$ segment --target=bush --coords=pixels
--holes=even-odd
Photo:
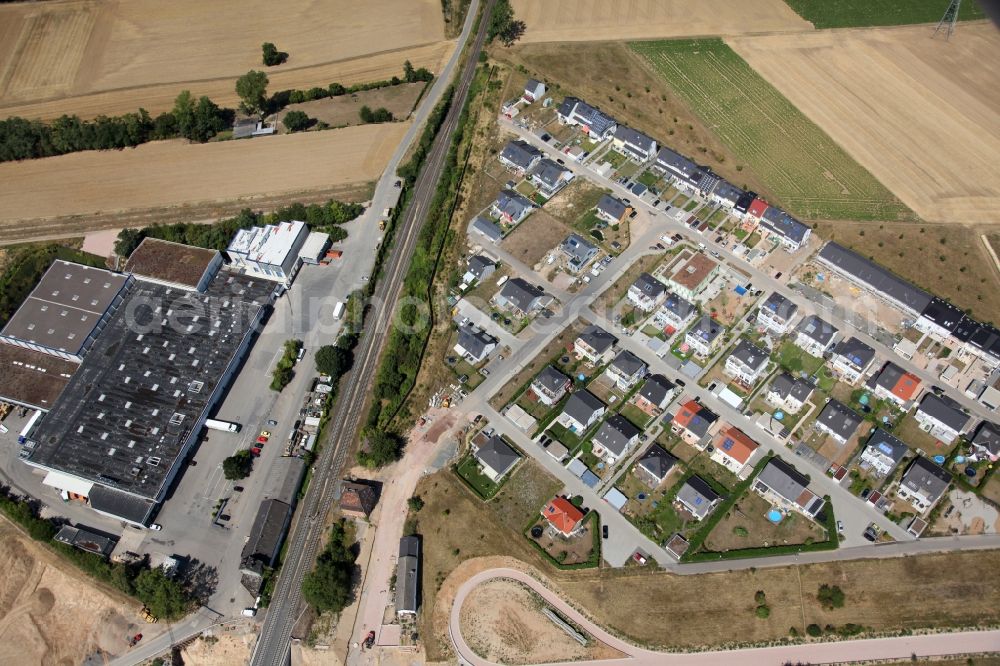
[[[352,584],[355,556],[347,540],[345,522],[342,520],[332,526],[330,538],[326,547],[317,559],[315,568],[303,578],[302,591],[304,599],[319,612],[329,611],[336,612],[343,610],[351,601]]]
[[[755,594],[754,600],[758,604],[762,604],[765,602],[766,598],[765,592],[759,589]]]
[[[822,628],[817,624],[809,624],[806,628],[806,632],[809,636],[814,637],[818,637],[822,636],[823,632]]]
[[[819,587],[817,595],[817,599],[823,607],[829,610],[836,608],[841,608],[844,606],[845,596],[842,590],[837,586],[832,586],[824,584]]]
[[[766,605],[760,605],[755,609],[755,613],[758,618],[763,619],[767,619],[770,614],[770,608]]]
[[[373,110],[366,105],[365,105],[360,108],[359,115],[363,123],[378,123],[391,122],[393,119],[393,114],[383,107]]]
[[[251,473],[253,464],[253,458],[251,452],[247,449],[243,449],[231,456],[224,459],[223,464],[224,477],[228,480],[238,480],[246,478]]]
[[[423,508],[425,504],[421,497],[417,495],[415,495],[408,499],[408,506],[409,510],[415,512],[419,512]]]
[[[273,43],[265,42],[262,46],[262,61],[265,66],[274,66],[282,64],[287,61],[288,53],[279,51]]]
[[[272,374],[271,389],[279,392],[290,383],[294,376],[293,368],[297,361],[298,354],[303,345],[301,340],[294,339],[285,341],[283,354]]]
[[[293,110],[286,113],[283,119],[283,123],[286,129],[291,132],[295,132],[307,129],[315,122],[304,112],[297,110]]]

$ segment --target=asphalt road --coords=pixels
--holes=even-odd
[[[324,519],[330,508],[340,472],[359,430],[364,406],[377,370],[377,361],[389,333],[395,303],[401,291],[406,270],[443,169],[452,134],[456,128],[474,76],[478,55],[485,39],[486,20],[494,1],[489,0],[476,38],[455,88],[452,104],[415,185],[411,204],[402,220],[385,269],[385,278],[377,284],[373,301],[386,306],[374,309],[357,346],[355,366],[341,381],[341,394],[336,401],[323,450],[315,465],[313,478],[291,528],[286,558],[251,660],[251,664],[279,666],[288,662],[290,635],[301,606],[301,581],[313,565],[324,533]],[[474,17],[476,6],[469,9],[469,17]],[[458,46],[453,60],[462,52]]]

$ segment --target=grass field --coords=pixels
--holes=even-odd
[[[351,95],[345,95],[289,105],[279,113],[279,122],[289,111],[296,110],[304,112],[311,118],[326,123],[332,127],[338,127],[362,124],[359,112],[364,105],[371,109],[384,108],[391,112],[395,120],[404,120],[408,118],[416,103],[421,96],[426,84],[422,82],[418,82],[359,92]],[[282,124],[278,130],[286,132]]]
[[[691,40],[633,42],[629,46],[641,55],[718,135],[722,142],[768,184],[780,204],[793,213],[808,219],[913,219],[913,213],[734,52],[719,39]]]
[[[948,3],[942,0],[879,0],[875,2],[871,0],[785,0],[794,11],[818,28],[832,28],[899,25],[935,22],[941,20]],[[983,13],[977,2],[962,2],[959,14],[959,20],[983,19]]]

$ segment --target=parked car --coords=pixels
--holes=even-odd
[[[266,421],[267,425],[272,427],[278,425],[277,421],[273,419],[270,419]]]
[[[260,434],[260,436],[266,439],[269,439],[272,433],[270,431],[266,430],[262,430]]]
[[[838,520],[837,521],[837,532],[843,534],[844,530],[844,527],[842,521]]]
[[[244,487],[242,486],[234,486],[233,490],[237,492],[242,492],[244,489]]]
[[[602,528],[602,535],[604,539],[608,539],[609,537],[609,530],[608,525],[603,525]]]
[[[265,444],[269,441],[267,436],[266,437],[262,435],[255,440],[259,444]]]
[[[780,271],[775,274],[775,279],[779,279],[782,277],[783,273],[783,272]]]
[[[161,531],[162,529],[162,525],[155,523],[153,523],[149,526],[151,530],[156,531]]]

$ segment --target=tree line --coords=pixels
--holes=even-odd
[[[345,521],[342,519],[331,527],[329,542],[318,557],[314,569],[305,576],[302,583],[303,598],[319,612],[340,612],[351,602],[356,555],[353,548],[345,527]]]

